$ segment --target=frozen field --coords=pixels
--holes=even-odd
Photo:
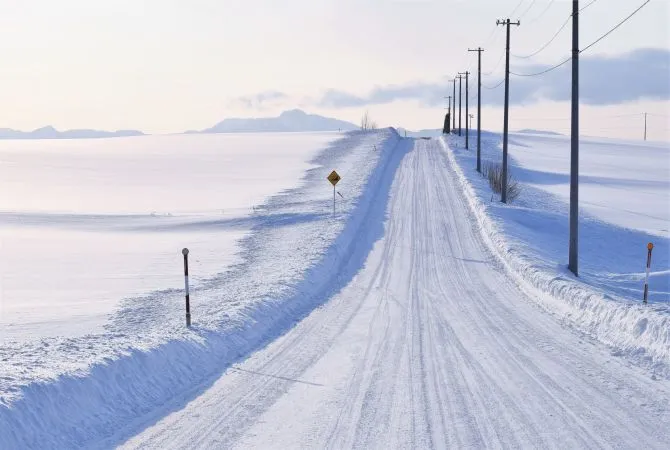
[[[238,242],[252,226],[257,209],[270,195],[297,186],[315,154],[339,135],[331,133],[180,135],[87,140],[0,141],[0,338],[11,341],[56,336],[75,336],[97,331],[122,300],[149,295],[154,291],[181,288],[183,284],[182,247],[189,247],[191,276],[196,289],[199,282],[221,273],[237,260]]]

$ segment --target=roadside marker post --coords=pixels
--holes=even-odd
[[[653,246],[654,248],[653,243],[649,242],[647,246],[648,251],[647,258],[646,270],[645,279],[644,290],[643,301],[646,305],[648,301],[648,283],[650,271],[651,258],[652,254]]]
[[[185,289],[185,296],[186,318],[186,323],[187,327],[191,326],[190,302],[189,293],[189,286],[188,263],[188,256],[189,252],[188,248],[183,248],[182,252],[184,260]]]
[[[334,170],[329,174],[327,178],[333,186],[333,214],[335,214],[336,196],[336,188],[335,188],[337,184],[341,179],[341,178],[338,173]]]

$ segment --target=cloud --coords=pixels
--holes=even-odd
[[[446,82],[442,83],[419,83],[400,85],[392,85],[384,87],[376,87],[368,94],[364,96],[359,96],[342,91],[332,89],[325,92],[321,98],[315,104],[320,107],[331,108],[340,108],[359,107],[367,105],[385,104],[400,100],[416,100],[427,106],[437,106],[444,103],[445,88]]]
[[[288,95],[282,92],[276,91],[266,91],[255,94],[242,96],[230,100],[228,107],[258,110],[261,110],[277,106],[280,106],[289,99]]]
[[[612,105],[644,99],[661,100],[670,100],[670,49],[638,49],[624,54],[613,56],[580,56],[580,100],[582,104],[597,105]],[[313,103],[317,106],[327,108],[347,108],[390,103],[396,101],[413,100],[424,106],[433,107],[446,104],[444,97],[452,92],[451,84],[446,81],[432,83],[422,82],[376,87],[364,95],[357,95],[338,90],[328,90]],[[529,104],[544,100],[559,101],[569,101],[571,97],[571,62],[542,75],[526,77],[512,75],[510,81],[510,104]],[[494,90],[482,89],[482,103],[490,105],[503,105],[504,85]],[[512,72],[521,73],[536,73],[550,68],[552,65],[528,65],[521,67],[512,67]],[[470,79],[470,97],[476,99],[476,75]],[[500,82],[502,78],[482,80],[485,85],[494,86]],[[465,83],[463,83],[463,96],[465,96]]]

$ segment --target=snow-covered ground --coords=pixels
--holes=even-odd
[[[0,149],[0,340],[19,340],[43,337],[77,336],[100,331],[110,313],[116,310],[123,299],[149,295],[152,291],[179,288],[183,285],[181,248],[189,246],[191,276],[195,289],[202,281],[224,272],[228,266],[237,262],[238,242],[253,226],[254,206],[262,204],[272,194],[295,187],[316,153],[341,135],[334,133],[294,133],[290,134],[190,135],[154,136],[88,140],[1,141]]]
[[[365,214],[365,225],[355,237],[356,249],[364,249],[365,260],[351,259],[339,270],[346,276],[356,273],[340,291],[284,335],[231,368],[198,395],[180,404],[171,403],[138,427],[143,431],[127,440],[129,430],[122,430],[103,446],[123,442],[123,448],[347,449],[352,448],[424,449],[437,448],[666,448],[670,437],[670,379],[654,379],[651,374],[610,353],[607,346],[585,336],[538,308],[533,297],[521,290],[486,245],[454,172],[455,166],[436,140],[406,140],[396,151],[401,163],[390,166]]]
[[[472,133],[470,150],[464,149],[464,137],[450,136],[445,141],[449,149],[448,153],[458,164],[462,186],[471,206],[492,247],[521,282],[550,295],[535,295],[536,299],[549,311],[611,346],[613,352],[624,355],[664,376],[670,375],[670,238],[668,230],[670,219],[670,146],[666,143],[632,142],[598,138],[581,138],[580,143],[580,190],[579,281],[567,269],[570,140],[567,136],[523,133],[511,134],[509,149],[511,174],[521,182],[523,191],[517,201],[507,206],[500,203],[499,196],[492,194],[487,182],[476,171],[476,134]],[[482,134],[482,162],[501,160],[501,135],[487,132]],[[641,304],[648,242],[654,243],[648,307]]]
[[[99,330],[71,337],[56,336],[26,341],[6,340],[0,347],[0,448],[76,447],[100,441],[166,404],[184,401],[203,389],[230,364],[273,339],[330,297],[330,293],[348,281],[340,268],[349,261],[364,257],[370,249],[352,246],[352,238],[363,224],[374,187],[394,162],[393,156],[398,137],[392,129],[373,133],[354,132],[344,135],[255,135],[244,149],[244,136],[198,136],[178,137],[216,143],[218,139],[230,139],[249,155],[242,167],[226,168],[232,161],[219,163],[215,144],[203,151],[171,150],[172,157],[160,166],[162,145],[157,144],[132,175],[122,169],[135,159],[132,149],[126,149],[126,157],[110,171],[108,180],[90,182],[112,195],[116,179],[123,196],[107,201],[102,195],[87,202],[86,212],[91,216],[76,220],[76,231],[94,232],[99,212],[115,215],[133,214],[133,217],[104,217],[107,233],[186,233],[194,229],[249,230],[239,244],[239,259],[224,272],[201,281],[190,297],[194,327],[185,329],[182,288],[165,289],[122,301]],[[183,280],[179,258],[174,257],[184,245],[181,240],[169,246],[169,263],[177,280]],[[341,174],[336,215],[332,211],[333,190],[326,177],[333,168]],[[53,205],[48,220],[73,225],[70,217],[54,214],[74,206],[66,203]],[[124,185],[138,183],[152,193],[138,200]],[[193,170],[183,193],[179,194],[179,175]],[[290,173],[277,177],[284,185],[262,181],[285,170]],[[32,211],[19,213],[21,222],[40,215]],[[140,176],[155,163],[159,165],[148,180]],[[298,185],[262,201],[270,191]],[[224,191],[215,186],[226,176],[230,180]],[[266,184],[268,190],[254,191],[246,183],[254,186]],[[244,209],[244,213],[227,216],[226,210]],[[315,145],[323,147],[309,162],[305,158],[314,154]],[[263,202],[250,216],[248,206]],[[221,199],[227,195],[236,200],[226,205]],[[82,167],[88,159],[80,147]],[[168,180],[178,187],[165,191]],[[147,209],[157,214],[140,217]],[[203,239],[203,245],[217,245]],[[171,193],[183,201],[173,201]]]
[[[191,448],[341,448],[377,446],[389,448],[496,447],[585,447],[664,448],[669,439],[670,391],[668,306],[663,300],[663,288],[654,287],[654,300],[648,307],[625,295],[625,285],[602,281],[602,264],[622,272],[627,249],[651,238],[663,253],[655,262],[667,268],[667,238],[660,233],[634,230],[585,211],[582,239],[590,233],[617,247],[594,259],[589,245],[582,245],[582,278],[576,281],[564,268],[563,240],[567,241],[567,207],[559,189],[550,193],[542,174],[562,165],[546,164],[539,174],[527,174],[521,199],[510,207],[491,200],[487,185],[474,171],[472,152],[463,150],[459,139],[435,140],[400,139],[394,130],[348,133],[318,154],[298,187],[269,198],[250,219],[251,229],[239,244],[239,260],[224,273],[202,281],[191,299],[195,326],[185,330],[181,289],[158,291],[137,301],[124,301],[99,332],[73,337],[48,338],[0,345],[0,448],[88,447]],[[324,178],[333,168],[342,174],[336,214],[331,212],[333,191]],[[484,152],[488,159],[498,158],[497,136],[491,135]],[[514,136],[516,145],[534,145],[532,136]],[[513,170],[522,172],[523,164],[514,160]],[[652,182],[646,186],[652,194],[660,190]],[[542,149],[531,156],[541,161]]]

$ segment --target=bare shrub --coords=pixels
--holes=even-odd
[[[361,119],[361,129],[364,130],[376,130],[377,128],[377,123],[370,118],[368,111],[365,111],[365,112]]]
[[[502,166],[498,163],[486,162],[482,168],[482,175],[488,179],[489,185],[494,193],[501,194],[503,187],[503,181]],[[518,198],[522,191],[521,185],[514,179],[508,167],[507,180],[507,199],[510,203],[514,201]]]

